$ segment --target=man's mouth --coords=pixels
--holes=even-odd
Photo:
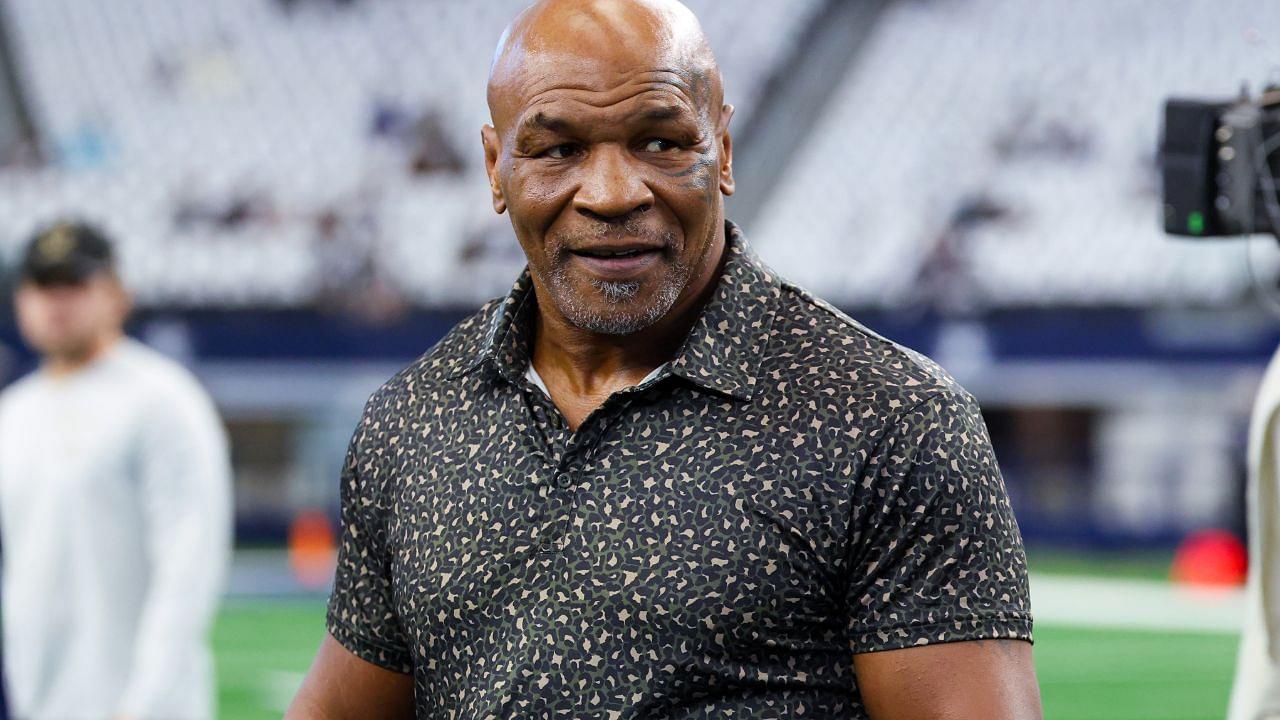
[[[610,258],[619,258],[632,257],[641,253],[653,251],[654,249],[643,248],[631,249],[586,249],[575,251],[579,254],[591,257]]]
[[[570,250],[571,254],[579,258],[588,271],[602,279],[615,281],[628,279],[642,272],[662,257],[664,248],[651,245],[629,244],[620,244],[610,245],[601,244]]]
[[[664,247],[650,244],[630,242],[632,243],[616,243],[610,244],[600,243],[572,249],[571,252],[578,255],[601,258],[630,257],[649,252],[661,252]]]

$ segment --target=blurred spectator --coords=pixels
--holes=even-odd
[[[1250,543],[1248,580],[1246,590],[1247,605],[1228,720],[1273,720],[1280,717],[1280,669],[1276,657],[1280,647],[1280,586],[1276,571],[1280,566],[1280,544],[1275,536],[1280,520],[1277,510],[1277,494],[1280,484],[1280,351],[1269,364],[1255,402],[1249,434],[1248,495]]]
[[[316,300],[319,309],[348,314],[370,323],[385,324],[400,318],[408,308],[405,298],[381,269],[377,255],[379,232],[375,213],[370,206],[370,199],[360,196],[351,207],[336,205],[324,209],[316,218],[313,248],[317,270]]]
[[[972,233],[985,225],[998,223],[1008,220],[1010,210],[997,200],[983,194],[961,199],[943,231],[936,236],[927,248],[912,284],[914,302],[942,315],[956,317],[971,317],[983,310],[982,286],[978,280],[971,256],[970,241]]]
[[[229,559],[231,517],[229,456],[225,432],[209,397],[184,368],[122,333],[131,302],[117,276],[112,246],[100,232],[86,225],[60,223],[34,237],[23,258],[15,302],[22,337],[41,357],[40,368],[0,393],[0,526],[5,552],[2,584],[6,674],[16,715],[29,719],[123,718],[176,720],[213,717],[213,669],[206,639]]]
[[[247,184],[236,187],[227,197],[212,197],[194,192],[189,188],[184,188],[175,201],[173,223],[176,230],[187,231],[197,228],[205,228],[217,231],[231,231],[253,223],[268,224],[275,220],[275,210],[268,192]]]
[[[461,173],[465,168],[461,154],[447,138],[441,116],[437,113],[429,111],[425,113],[414,123],[409,139],[411,143],[411,169],[416,174],[424,174],[435,172]]]
[[[443,117],[437,110],[430,108],[415,115],[394,102],[380,101],[374,104],[370,125],[372,135],[376,138],[385,138],[397,144],[409,157],[409,171],[416,176],[434,173],[460,174],[466,169],[462,154],[448,138]]]

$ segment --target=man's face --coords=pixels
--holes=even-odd
[[[733,108],[709,107],[712,94],[706,74],[621,66],[607,58],[571,59],[535,59],[507,86],[502,111],[495,111],[496,128],[484,128],[486,156],[497,211],[509,210],[515,232],[525,252],[539,297],[550,299],[568,323],[588,331],[607,334],[630,334],[654,324],[691,291],[692,282],[703,276],[723,224],[722,193],[732,192],[728,122]]]
[[[19,329],[25,341],[40,354],[46,356],[79,358],[90,352],[104,335],[121,330],[128,311],[128,298],[117,280],[108,273],[99,272],[80,282],[41,285],[25,280],[18,288],[15,295],[15,306]]]

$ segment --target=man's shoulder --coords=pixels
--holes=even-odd
[[[419,396],[425,391],[456,381],[471,366],[486,343],[496,315],[502,308],[504,298],[494,298],[484,303],[479,309],[456,324],[434,345],[383,383],[371,396],[366,411],[366,416],[404,409],[402,403]]]
[[[38,371],[32,370],[14,380],[0,392],[0,414],[7,414],[32,402],[38,402],[40,380]]]
[[[121,339],[119,365],[139,390],[172,397],[192,397],[205,398],[207,394],[195,374],[177,359],[130,337]]]
[[[193,371],[177,359],[130,337],[122,340],[110,380],[118,392],[127,394],[131,406],[138,409],[139,417],[154,425],[194,427],[210,427],[219,415],[213,398]]]
[[[805,390],[841,394],[848,399],[863,403],[883,404],[885,410],[904,409],[934,397],[943,397],[965,403],[973,401],[965,389],[936,362],[924,354],[888,339],[870,329],[827,301],[796,284],[783,280],[780,304],[771,334],[777,339],[766,365],[768,376],[761,379],[767,384],[774,380],[791,381]]]

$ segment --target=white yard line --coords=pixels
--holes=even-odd
[[[1033,575],[1031,579],[1032,610],[1035,622],[1047,625],[1175,631],[1238,633],[1242,627],[1244,612],[1244,592],[1239,589],[1191,589],[1165,582],[1050,575]]]

